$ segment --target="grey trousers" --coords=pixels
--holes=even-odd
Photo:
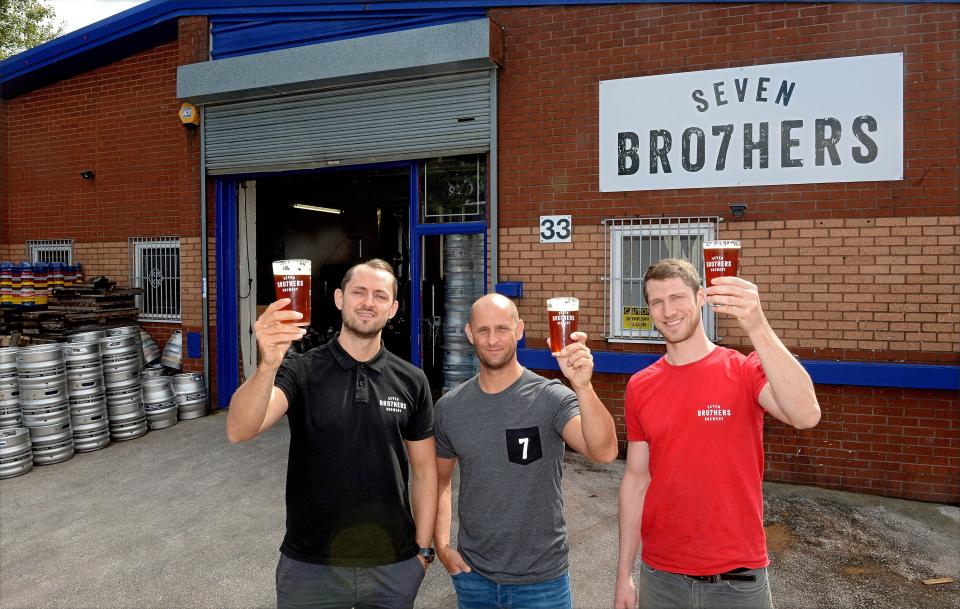
[[[704,582],[691,579],[683,575],[655,570],[642,562],[638,583],[639,609],[773,609],[772,598],[766,569],[757,569],[744,572],[745,575],[756,575],[756,581],[721,581],[714,583]]]
[[[281,553],[276,573],[277,607],[282,609],[411,609],[426,571],[417,557],[397,563],[374,567],[334,567],[296,561]]]

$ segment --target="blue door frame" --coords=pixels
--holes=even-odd
[[[414,161],[347,166],[328,169],[222,176],[216,178],[216,316],[218,409],[227,407],[230,398],[239,385],[240,354],[239,349],[239,300],[237,268],[238,232],[238,185],[241,180],[260,177],[370,169],[407,168],[409,173],[409,194],[410,276],[409,296],[411,305],[410,338],[412,364],[419,366],[422,362],[421,327],[421,282],[422,262],[420,254],[423,236],[453,234],[486,234],[486,222],[476,222],[445,224],[419,224],[419,161]],[[484,260],[487,254],[485,239]]]

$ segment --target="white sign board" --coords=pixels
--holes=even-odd
[[[540,224],[539,226],[541,243],[549,243],[572,242],[572,215],[551,215],[549,216],[540,216]]]
[[[601,81],[599,106],[600,190],[604,192],[759,185],[900,180],[903,175],[903,55],[898,53],[764,65]]]

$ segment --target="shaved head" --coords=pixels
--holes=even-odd
[[[523,333],[523,323],[514,302],[505,296],[497,294],[488,294],[475,301],[471,308],[469,321],[464,330],[475,351],[480,363],[480,375],[493,371],[502,370],[510,366],[518,366],[516,355],[517,344]]]
[[[514,323],[518,323],[520,318],[517,307],[513,301],[505,296],[493,293],[485,295],[475,301],[471,307],[469,322],[472,326],[475,317],[478,312],[482,310],[498,310],[507,312]]]

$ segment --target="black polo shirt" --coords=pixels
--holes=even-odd
[[[287,531],[280,551],[294,560],[336,566],[374,566],[398,562],[415,556],[417,547],[408,491],[408,461],[403,441],[419,441],[433,436],[432,398],[426,377],[420,369],[381,348],[377,356],[366,362],[358,362],[345,352],[336,338],[302,355],[286,357],[276,376],[275,385],[284,392],[290,404],[287,413],[291,435],[286,486]]]

